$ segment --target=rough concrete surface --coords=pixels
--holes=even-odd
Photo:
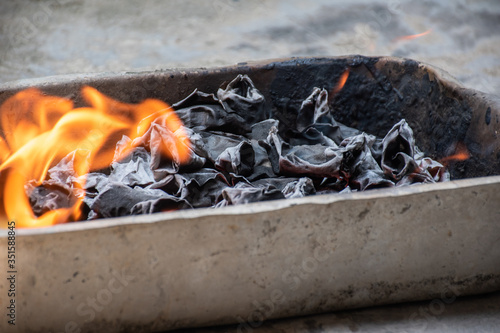
[[[218,66],[244,61],[279,57],[359,54],[370,55],[391,55],[411,58],[433,64],[446,70],[469,87],[492,93],[500,90],[500,2],[493,0],[424,1],[392,0],[356,0],[352,1],[326,0],[305,1],[295,0],[265,0],[253,1],[219,0],[210,2],[186,0],[156,1],[139,1],[57,0],[35,1],[22,0],[18,1],[2,1],[0,7],[0,82],[67,73],[136,70],[183,67]],[[401,36],[418,34],[428,31],[432,32],[417,39],[402,41]]]
[[[158,1],[139,1],[57,0],[37,1],[20,0],[0,2],[0,82],[71,73],[114,71],[134,71],[180,67],[222,66],[243,61],[292,56],[311,56],[357,54],[372,55],[391,55],[412,58],[443,68],[469,87],[485,92],[498,94],[500,87],[500,2],[496,0],[419,1],[397,0],[358,0],[346,2],[335,0],[302,1],[296,0],[242,1],[218,0],[209,2],[184,0]],[[277,331],[316,332],[344,331],[381,332],[491,332],[499,331],[500,299],[497,293],[464,300],[459,299],[442,310],[437,303],[430,301],[416,304],[398,305],[274,322],[250,330],[257,332]],[[413,40],[400,40],[401,36],[423,33],[430,30],[428,34]],[[407,320],[415,311],[419,311],[415,321]],[[235,331],[237,327],[219,329]]]

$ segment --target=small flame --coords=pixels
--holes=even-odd
[[[71,100],[65,98],[44,95],[40,90],[32,88],[21,91],[4,102],[0,109],[0,191],[4,201],[0,206],[1,225],[5,226],[7,221],[15,220],[18,227],[42,227],[79,219],[81,206],[83,199],[85,176],[89,171],[101,169],[110,165],[113,160],[125,157],[134,147],[133,140],[145,134],[153,121],[159,122],[172,133],[172,144],[163,152],[169,156],[175,156],[179,163],[186,163],[190,157],[189,141],[182,127],[182,123],[170,106],[160,100],[148,99],[138,104],[129,104],[116,101],[102,94],[93,88],[87,86],[82,88],[82,97],[91,106],[74,108]],[[31,208],[27,192],[28,184],[38,186],[46,179],[49,169],[62,159],[73,154],[73,170],[75,174],[71,183],[72,196],[76,198],[69,207],[55,209],[36,216]],[[115,144],[124,134],[131,138],[130,144],[122,149],[119,155],[115,157]]]
[[[432,32],[432,29],[430,29],[426,31],[418,34],[404,36],[398,37],[393,40],[393,42],[397,42],[419,38],[428,34]]]
[[[458,143],[456,146],[454,154],[447,156],[441,159],[440,161],[442,164],[446,164],[451,161],[462,161],[466,160],[470,158],[470,154],[465,144],[463,143]]]
[[[331,94],[332,95],[334,95],[341,91],[345,84],[349,76],[350,71],[348,70],[350,69],[346,69],[341,75],[339,80],[336,86],[332,89]]]

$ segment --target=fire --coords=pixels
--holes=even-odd
[[[349,69],[346,69],[341,75],[339,80],[336,86],[332,89],[331,93],[332,95],[336,94],[341,91],[345,84],[349,76]]]
[[[415,39],[427,35],[432,32],[432,29],[430,29],[426,31],[418,34],[403,36],[399,37],[394,39],[393,42],[398,42],[402,41]]]
[[[462,161],[466,160],[470,158],[470,154],[465,144],[459,142],[456,146],[454,154],[447,156],[441,159],[440,161],[442,164],[446,164],[451,161]]]
[[[461,152],[450,156],[448,156],[442,159],[441,162],[446,163],[444,162],[453,161],[462,161],[466,160],[471,157],[470,156],[467,152]]]
[[[181,163],[186,163],[190,157],[189,141],[180,120],[170,106],[159,100],[147,99],[138,104],[129,104],[116,101],[102,94],[93,88],[87,86],[82,88],[83,99],[90,106],[75,108],[72,101],[61,97],[44,95],[40,90],[32,88],[19,92],[7,100],[0,108],[0,190],[3,201],[0,205],[1,224],[5,227],[7,221],[15,220],[18,227],[42,227],[79,219],[84,192],[82,188],[85,182],[85,175],[90,171],[101,169],[110,165],[114,158],[119,159],[126,156],[135,145],[134,140],[147,132],[152,122],[158,122],[172,133],[172,143],[163,153]],[[69,182],[71,191],[70,207],[55,209],[36,216],[31,208],[28,190],[40,185],[46,179],[49,169],[66,157],[72,160],[74,174]],[[124,135],[130,137],[132,142],[115,157],[115,143]]]

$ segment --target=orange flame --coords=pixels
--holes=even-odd
[[[19,92],[4,102],[0,109],[0,192],[4,199],[0,206],[0,224],[5,227],[7,221],[15,220],[18,227],[42,227],[79,219],[81,205],[83,201],[82,187],[85,182],[85,175],[90,171],[104,168],[110,165],[113,160],[125,157],[134,146],[133,140],[144,135],[153,121],[158,121],[172,133],[174,143],[163,152],[169,156],[174,157],[180,163],[186,163],[190,157],[189,141],[180,120],[170,106],[160,100],[148,99],[138,104],[129,104],[116,101],[102,94],[93,88],[87,86],[82,88],[82,95],[89,107],[74,108],[71,100],[65,98],[44,95],[40,90],[32,88]],[[75,177],[70,184],[73,198],[69,207],[55,209],[36,216],[31,208],[27,191],[30,185],[39,186],[47,177],[48,170],[62,159],[72,153]],[[123,134],[129,136],[132,141],[115,157],[115,143]]]
[[[445,164],[451,161],[462,161],[466,160],[470,158],[470,154],[465,144],[461,143],[458,143],[455,150],[456,152],[453,154],[445,157],[440,160],[441,164]]]
[[[393,42],[398,42],[402,41],[415,39],[426,35],[432,32],[432,29],[430,29],[422,33],[411,35],[404,36],[398,37],[393,40]]]
[[[341,75],[339,80],[336,86],[332,89],[331,93],[332,95],[336,94],[341,91],[345,84],[349,76],[349,69],[346,69]]]

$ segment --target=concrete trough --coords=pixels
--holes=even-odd
[[[436,158],[445,157],[456,142],[463,142],[471,153],[470,160],[450,164],[452,182],[372,190],[366,192],[315,196],[298,199],[273,201],[215,209],[201,209],[65,224],[48,228],[16,230],[16,253],[15,282],[16,326],[9,325],[5,317],[0,323],[0,331],[29,332],[143,332],[189,327],[237,323],[242,332],[261,325],[262,320],[409,301],[432,299],[444,305],[456,296],[483,293],[500,290],[500,204],[500,144],[498,138],[500,109],[497,97],[466,89],[439,69],[407,59],[351,56],[332,58],[282,59],[222,68],[91,75],[74,75],[15,82],[0,86],[0,103],[20,89],[35,86],[50,94],[73,97],[79,104],[79,90],[82,85],[90,85],[121,101],[137,102],[146,97],[159,98],[171,103],[184,97],[195,88],[211,93],[238,74],[248,74],[276,113],[286,114],[316,86],[332,89],[347,67],[351,71],[350,80],[332,103],[340,121],[373,134],[383,133],[403,116],[415,130],[416,144],[430,156]],[[8,313],[10,281],[2,277],[0,284],[3,311]],[[7,263],[8,230],[0,230],[0,262]]]

